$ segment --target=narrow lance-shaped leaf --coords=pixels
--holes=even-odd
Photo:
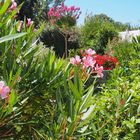
[[[68,83],[70,88],[70,89],[73,93],[77,100],[81,100],[81,97],[79,92],[77,88],[72,82],[70,79]]]
[[[27,34],[28,33],[18,33],[16,34],[8,35],[0,38],[0,43],[1,43],[11,40],[22,37],[23,36]]]
[[[9,6],[11,1],[12,0],[6,0],[4,4],[0,10],[0,15],[4,14]]]
[[[93,84],[89,89],[88,93],[85,95],[84,95],[82,103],[80,107],[79,112],[81,112],[89,106],[89,103],[92,97],[94,86],[93,88]],[[87,107],[87,105],[88,105],[88,106]]]

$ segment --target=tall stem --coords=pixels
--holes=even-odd
[[[68,55],[67,53],[68,45],[67,38],[67,34],[66,32],[65,39],[65,55],[66,59]]]

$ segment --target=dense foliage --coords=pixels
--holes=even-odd
[[[107,140],[118,139],[128,140],[133,139],[138,140],[140,137],[139,133],[140,131],[140,106],[139,102],[140,98],[140,81],[139,83],[140,77],[140,71],[139,73],[140,65],[140,48],[139,43],[140,45],[139,37],[138,37],[136,42],[136,39],[133,40],[133,44],[125,45],[125,47],[121,48],[122,46],[116,50],[113,51],[117,58],[117,53],[120,65],[110,73],[110,78],[104,86],[102,91],[96,96],[95,101],[96,106],[93,115],[92,113],[93,119],[90,128],[91,135],[90,138],[93,139],[103,139]],[[124,53],[121,49],[125,50],[129,48],[127,48],[128,46],[131,50],[124,55]],[[120,49],[121,50],[119,52],[118,49]]]
[[[85,22],[83,26],[81,28],[81,42],[82,47],[89,47],[93,48],[98,52],[102,54],[104,53],[104,50],[109,40],[112,40],[113,38],[118,36],[118,33],[116,29],[110,20],[107,20],[103,18],[104,19],[100,18],[98,20],[98,17],[94,16],[88,16],[85,20]]]
[[[113,19],[104,14],[100,14],[98,15],[88,15],[85,19],[84,25],[82,26],[81,27],[81,47],[89,47],[93,48],[98,52],[102,54],[105,52],[105,49],[108,43],[114,39],[114,37],[118,38],[118,32],[127,30],[136,29],[128,24],[122,24],[124,23],[114,21]]]

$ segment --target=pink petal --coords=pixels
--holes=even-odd
[[[1,91],[1,98],[3,99],[7,98],[7,93],[11,92],[10,91],[10,89],[7,85],[6,87],[3,87]]]
[[[96,54],[96,52],[90,48],[89,49],[85,51],[88,55],[92,55]]]
[[[100,68],[97,64],[95,68],[95,69],[98,75],[98,76],[102,78],[103,76],[103,67],[101,65]]]
[[[17,5],[18,4],[14,1],[12,1],[12,5],[10,6],[9,10],[12,10],[16,9]]]
[[[7,85],[5,88],[6,93],[9,93],[10,91],[10,89]]]
[[[75,58],[77,64],[79,64],[81,61],[80,56],[76,55]]]
[[[3,99],[7,98],[6,92],[3,92],[1,95],[2,100]]]
[[[7,93],[5,88],[3,88],[1,94],[1,98],[4,99],[7,97],[6,94]]]
[[[19,33],[22,27],[23,21],[20,21],[17,31],[19,31]]]
[[[27,27],[29,27],[32,23],[33,25],[33,22],[30,17],[29,19],[28,17],[27,22]]]
[[[70,58],[70,63],[74,65],[75,63],[75,58],[71,57],[73,58]]]

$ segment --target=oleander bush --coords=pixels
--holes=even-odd
[[[18,11],[18,8],[13,1],[7,0],[2,2],[2,7],[0,11],[0,18],[4,24],[0,24],[1,25],[0,44],[1,48],[0,63],[0,68],[1,72],[0,77],[0,93],[1,97],[0,102],[0,138],[3,139],[67,139],[71,139],[74,137],[78,137],[83,126],[82,122],[87,118],[82,118],[84,113],[86,113],[92,102],[92,100],[89,104],[89,99],[91,99],[93,91],[93,87],[85,89],[84,84],[75,70],[74,79],[69,79],[69,70],[71,67],[66,60],[58,59],[53,51],[45,48],[42,43],[36,44],[36,40],[39,33],[41,29],[38,29],[38,31],[34,31],[33,23],[28,19],[24,21],[16,21],[14,17]],[[10,6],[14,6],[15,7],[9,10]]]
[[[64,65],[64,60],[60,60],[56,58],[54,53],[46,49],[41,45],[36,45],[36,40],[39,33],[43,29],[38,29],[38,31],[34,31],[33,23],[29,25],[26,20],[22,22],[20,21],[16,21],[14,17],[18,11],[19,7],[14,6],[14,9],[8,9],[16,3],[10,1],[10,0],[3,1],[2,9],[0,9],[0,18],[2,22],[0,29],[0,45],[1,49],[0,62],[0,68],[1,72],[0,77],[0,81],[5,84],[5,86],[1,85],[0,93],[2,98],[0,101],[0,138],[3,139],[13,138],[14,139],[30,139],[40,137],[39,133],[36,130],[45,131],[41,125],[44,121],[40,118],[46,118],[44,117],[39,118],[39,114],[46,115],[42,112],[46,112],[46,114],[50,114],[44,109],[47,108],[46,102],[51,105],[51,97],[53,99],[54,94],[53,93],[56,89],[57,86],[61,85],[62,73],[62,67],[66,65]],[[10,91],[4,91],[6,87],[10,87]],[[48,94],[50,90],[52,94]]]

